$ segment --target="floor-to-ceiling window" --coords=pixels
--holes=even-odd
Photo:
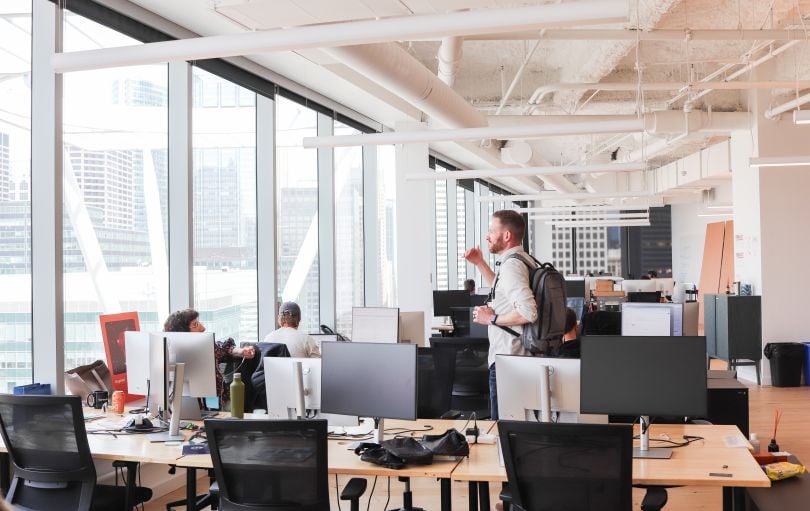
[[[68,73],[64,75],[63,89],[64,163],[64,224],[63,245],[64,281],[65,367],[70,368],[104,357],[98,314],[137,310],[142,330],[160,330],[168,309],[167,217],[168,172],[167,157],[168,121],[167,64]],[[136,40],[67,11],[64,20],[64,51],[84,50],[138,44]]]
[[[363,186],[363,148],[359,146],[352,147],[338,147],[334,149],[334,206],[335,238],[335,263],[336,327],[339,332],[351,332],[352,307],[364,305],[364,287]],[[360,135],[360,131],[335,120],[334,135]]]
[[[208,329],[216,334],[217,338],[230,337],[240,340],[255,341],[258,336],[256,225],[256,94],[195,66],[192,73],[193,171],[194,303]]]
[[[377,288],[377,295],[374,303],[387,307],[393,307],[397,304],[396,293],[397,286],[396,265],[396,245],[397,241],[396,232],[396,159],[394,146],[378,146],[376,150],[377,178],[376,196],[377,200],[376,223],[376,236],[377,244],[374,270],[379,277],[379,284]]]
[[[296,301],[302,309],[302,329],[313,333],[317,331],[319,323],[318,167],[316,149],[303,149],[302,142],[303,137],[313,137],[317,135],[317,115],[315,111],[278,95],[276,101],[276,160],[277,216],[277,259],[278,301]]]
[[[457,270],[457,289],[463,289],[464,282],[467,278],[467,267],[465,259],[463,257],[467,247],[466,210],[466,189],[462,187],[458,182],[455,186],[456,200],[456,224],[453,228],[454,234],[455,257]]]
[[[449,280],[448,239],[448,234],[450,227],[448,224],[448,182],[445,180],[436,180],[435,185],[435,244],[436,266],[436,289],[443,290],[449,289],[450,284]],[[439,162],[435,162],[435,172],[446,172],[449,170]]]
[[[10,392],[14,386],[32,382],[31,273],[31,206],[30,188],[31,170],[30,166],[31,152],[31,0],[4,0],[0,5],[0,291],[0,327],[0,392]]]

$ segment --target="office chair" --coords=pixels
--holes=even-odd
[[[115,462],[113,466],[126,468],[126,486],[97,485],[96,473],[90,451],[81,408],[83,402],[79,396],[0,395],[0,433],[9,452],[14,470],[6,502],[25,509],[48,511],[128,510],[151,499],[153,490],[135,486],[137,462]]]
[[[221,511],[324,511],[329,510],[327,424],[326,420],[254,420],[238,421],[226,419],[209,419],[204,422],[219,490],[219,506]],[[359,510],[359,500],[366,488],[366,479],[351,479],[340,495],[340,500],[349,500],[353,511]]]

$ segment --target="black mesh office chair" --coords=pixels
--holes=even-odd
[[[448,346],[438,346],[430,348],[417,347],[418,387],[418,393],[417,414],[419,419],[436,419],[440,417],[451,409],[452,393],[455,373],[456,355],[455,348]]]
[[[151,499],[152,493],[150,489],[135,486],[137,463],[115,462],[115,466],[127,468],[127,486],[97,485],[94,465],[90,451],[81,408],[81,398],[77,396],[44,396],[0,395],[0,432],[10,455],[14,473],[6,499],[9,503],[26,509],[47,511],[130,510],[135,506]]]
[[[325,511],[329,509],[329,494],[327,478],[328,449],[327,444],[327,422],[323,420],[245,420],[211,419],[204,422],[219,490],[221,511]],[[359,499],[366,489],[366,479],[352,479],[340,495],[341,500],[349,500],[353,511],[359,510]]]
[[[569,424],[499,421],[498,425],[512,504],[526,511],[565,510],[580,511],[629,511],[632,506],[632,425]]]

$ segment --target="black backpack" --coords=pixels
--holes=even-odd
[[[498,326],[515,336],[519,337],[523,347],[535,355],[553,353],[559,347],[565,329],[566,311],[567,306],[565,280],[563,276],[549,263],[541,263],[529,254],[535,265],[530,264],[525,258],[517,254],[512,254],[503,261],[514,258],[518,259],[526,265],[529,271],[529,286],[535,298],[539,318],[533,323],[524,325],[521,334],[506,326]]]

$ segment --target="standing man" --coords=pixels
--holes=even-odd
[[[509,258],[513,253],[533,265],[532,258],[521,248],[526,228],[523,217],[514,210],[500,210],[493,214],[487,237],[489,252],[498,256],[495,273],[485,261],[479,247],[470,248],[464,255],[465,259],[476,266],[487,284],[492,287],[492,300],[485,306],[476,307],[474,311],[474,321],[479,324],[488,325],[489,349],[488,357],[491,418],[497,421],[498,415],[495,356],[499,354],[530,355],[522,346],[519,338],[499,327],[509,327],[520,332],[518,327],[535,322],[538,316],[535,298],[529,284],[529,271],[526,264],[516,258]]]

